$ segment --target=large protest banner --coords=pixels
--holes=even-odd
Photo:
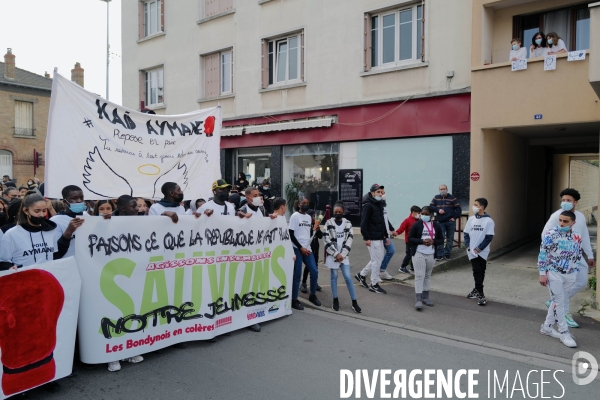
[[[86,199],[117,198],[124,194],[140,197],[158,199],[162,198],[161,187],[165,182],[176,182],[182,187],[186,199],[208,198],[212,195],[210,189],[213,181],[220,178],[220,143],[222,119],[220,107],[202,110],[187,114],[168,116],[146,114],[117,105],[87,91],[55,72],[53,80],[46,146],[45,195],[52,198],[62,198],[61,191],[66,185],[76,185],[82,188]]]
[[[2,369],[0,398],[4,398],[70,375],[72,370],[81,283],[74,258],[53,261],[28,267],[20,268],[16,271],[0,271],[0,345]]]
[[[204,215],[196,220],[193,216],[181,216],[177,224],[165,217],[114,217],[110,220],[90,216],[77,231],[75,258],[82,278],[82,293],[78,329],[81,361],[92,364],[111,362],[160,349],[180,342],[207,339],[254,324],[274,319],[291,313],[291,299],[289,287],[292,283],[293,267],[293,252],[285,218],[281,217],[275,219],[254,217],[246,219],[216,215],[209,217]]]

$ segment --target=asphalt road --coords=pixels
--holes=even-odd
[[[598,380],[586,386],[578,386],[573,383],[568,366],[532,355],[524,356],[508,352],[501,352],[454,338],[450,339],[353,318],[349,315],[308,310],[264,324],[261,334],[242,330],[220,338],[216,343],[193,342],[185,349],[170,348],[145,355],[145,361],[135,365],[124,363],[121,371],[111,374],[103,364],[94,370],[85,370],[77,366],[78,376],[61,380],[62,390],[55,394],[49,394],[38,388],[30,392],[30,399],[224,399],[247,398],[308,399],[340,399],[340,369],[367,369],[371,377],[375,369],[406,370],[408,374],[414,369],[451,369],[454,373],[460,369],[479,369],[474,390],[482,398],[488,398],[488,370],[491,375],[490,394],[493,398],[494,370],[501,382],[508,371],[508,385],[501,393],[496,385],[496,398],[507,398],[508,386],[512,391],[515,380],[517,391],[512,393],[512,398],[522,398],[517,372],[524,390],[529,389],[531,399],[542,383],[540,369],[561,369],[566,372],[556,372],[556,380],[550,372],[544,374],[544,396],[554,396],[569,399],[596,399],[600,388]],[[467,391],[467,381],[464,377],[460,382],[461,391]],[[378,385],[374,398],[381,398]],[[361,391],[362,398],[366,398],[364,385]],[[394,390],[393,380],[388,393]]]

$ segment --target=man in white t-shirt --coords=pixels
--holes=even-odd
[[[464,238],[468,257],[471,262],[475,284],[475,288],[468,294],[467,298],[473,299],[478,298],[478,305],[484,306],[487,302],[483,289],[487,261],[490,251],[490,244],[493,238],[494,234],[495,223],[485,211],[488,205],[488,201],[484,198],[479,198],[474,201],[473,209],[474,215],[468,219],[464,229]]]
[[[544,228],[541,235],[543,239],[547,232],[559,225],[559,216],[564,211],[570,211],[574,213],[576,217],[575,224],[573,229],[579,232],[582,240],[581,245],[584,253],[587,257],[587,263],[582,257],[576,277],[576,281],[567,296],[565,296],[565,308],[566,320],[568,327],[577,328],[580,326],[573,320],[570,310],[570,299],[587,285],[589,269],[594,268],[595,263],[585,216],[580,212],[575,209],[577,204],[580,199],[580,194],[577,190],[570,188],[566,188],[560,193],[561,199],[561,208],[551,215]],[[552,300],[549,300],[544,303],[548,307],[552,305]]]
[[[185,215],[185,208],[181,205],[184,195],[179,185],[173,182],[166,182],[161,188],[164,198],[150,207],[148,214],[149,216],[158,215],[162,215],[171,218],[174,223],[178,223],[178,215]]]
[[[255,214],[261,217],[269,217],[272,219],[278,218],[276,214],[269,215],[266,210],[264,206],[262,197],[260,192],[258,188],[253,187],[249,187],[245,189],[245,197],[247,201],[246,204],[239,208],[239,212],[243,213],[245,217],[250,217]]]

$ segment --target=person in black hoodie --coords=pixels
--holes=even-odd
[[[178,223],[178,215],[184,215],[186,211],[184,207],[181,204],[184,198],[184,194],[179,185],[173,182],[167,182],[161,186],[161,191],[165,197],[162,200],[152,205],[148,213],[149,216],[158,215],[162,215],[171,218],[174,223]]]
[[[10,229],[16,226],[17,218],[20,209],[22,204],[22,199],[13,199],[9,204],[7,210],[7,219],[4,225],[0,228],[4,234]]]
[[[246,174],[242,172],[241,171],[238,175],[238,179],[234,182],[234,186],[237,190],[239,193],[243,193],[248,186],[249,184],[247,180]]]
[[[380,273],[380,267],[385,253],[384,244],[389,245],[390,243],[388,227],[386,225],[382,200],[382,196],[384,192],[384,186],[377,184],[373,184],[367,197],[363,205],[361,220],[361,233],[370,254],[371,259],[361,272],[356,274],[355,277],[363,287],[367,288],[371,291],[377,293],[384,294],[387,292],[379,286],[379,282],[381,282]],[[370,287],[366,281],[366,275],[371,274],[371,282]]]
[[[268,214],[272,214],[273,212],[273,207],[272,202],[274,199],[274,197],[271,192],[270,187],[270,183],[268,179],[264,179],[261,184],[259,188],[259,193],[263,196],[264,200],[264,206]]]
[[[439,223],[430,221],[434,211],[433,207],[425,206],[421,212],[421,219],[414,223],[409,232],[409,241],[413,265],[415,272],[415,308],[419,311],[422,309],[423,303],[428,306],[434,305],[429,298],[430,279],[435,261],[434,262],[435,247],[444,243],[444,235]]]
[[[315,210],[310,210],[306,213],[311,216],[312,222],[312,237],[310,246],[315,260],[315,264],[318,266],[319,261],[319,257],[320,245],[319,240],[323,238],[323,233],[320,228],[320,220],[315,218]],[[309,268],[305,265],[303,273],[302,281],[300,287],[300,291],[303,293],[308,293],[307,283],[309,272]],[[316,291],[321,291],[322,289],[317,282]]]

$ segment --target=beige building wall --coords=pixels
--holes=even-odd
[[[592,220],[591,215],[593,214],[597,215],[596,211],[598,206],[599,176],[599,169],[597,166],[581,160],[572,160],[570,164],[570,187],[578,190],[581,194],[581,198],[577,206],[577,210],[583,213],[586,217],[586,222],[590,223]]]
[[[288,1],[274,0],[260,4],[255,0],[234,0],[235,12],[200,23],[203,1],[191,0],[165,1],[165,33],[149,39],[138,40],[138,3],[134,1],[122,1],[123,91],[123,104],[128,107],[139,109],[139,71],[164,64],[164,88],[165,108],[156,111],[161,113],[176,114],[221,104],[225,118],[358,103],[383,101],[413,95],[418,96],[462,90],[468,92],[470,85],[471,0],[427,0],[425,11],[425,43],[426,63],[417,63],[402,70],[383,73],[363,73],[364,55],[364,14],[388,8],[421,4],[421,1],[359,0],[318,0]],[[294,88],[261,90],[261,39],[302,29],[305,33],[305,84]],[[202,101],[202,66],[200,55],[225,48],[234,48],[234,96],[217,100]],[[446,79],[447,71],[454,71],[453,79]]]

